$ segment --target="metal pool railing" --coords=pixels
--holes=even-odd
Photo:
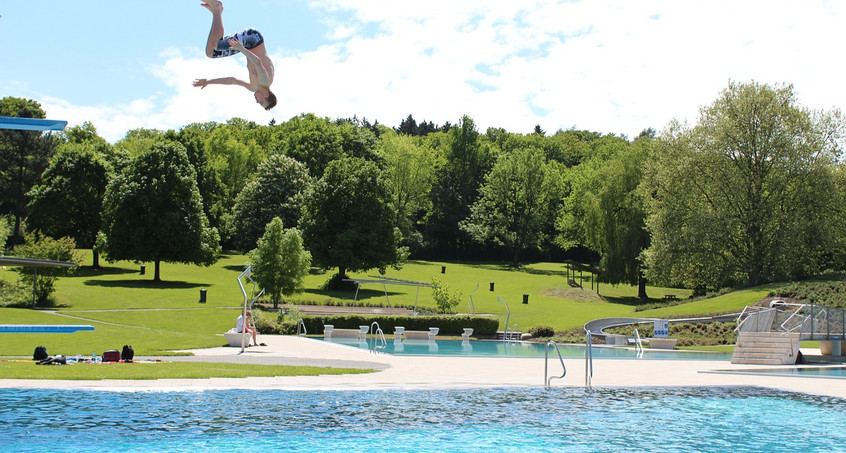
[[[592,351],[592,334],[589,329],[586,333],[586,340],[585,361],[586,359],[585,368],[585,386],[591,389],[593,372]]]
[[[303,336],[307,335],[307,330],[303,319],[302,318],[298,320],[296,336]]]
[[[381,350],[386,349],[387,343],[383,331],[379,325],[375,320],[371,325],[369,330],[369,334],[371,334],[371,338],[368,341],[372,340],[372,343],[369,343],[369,349],[371,353],[377,353]]]
[[[566,367],[563,360],[560,350],[557,344],[553,341],[548,341],[546,345],[545,352],[545,371],[544,378],[545,388],[549,388],[552,379],[563,379],[566,374]],[[560,362],[562,366],[563,372],[561,376],[554,376],[548,377],[548,352],[550,346],[554,346],[558,355]]]

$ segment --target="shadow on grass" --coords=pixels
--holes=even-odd
[[[637,306],[647,304],[651,302],[657,302],[657,299],[650,299],[646,301],[642,301],[636,297],[618,297],[608,296],[602,295],[601,298],[609,303],[623,305],[633,306]]]
[[[554,276],[566,277],[567,273],[562,264],[562,270],[545,270],[530,268],[523,265],[515,268],[508,263],[500,262],[502,263],[462,263],[464,266],[474,268],[494,271],[515,272],[519,272],[533,275]]]
[[[350,302],[355,295],[355,288],[351,291],[339,290],[309,289],[308,293],[324,296],[331,298],[339,299]],[[357,301],[360,301],[371,298],[385,298],[385,290],[367,289],[361,288],[358,293]],[[389,290],[387,291],[388,297],[403,295],[404,293],[396,292]]]
[[[133,274],[138,274],[141,269],[131,269],[116,267],[104,267],[96,268],[89,266],[84,266],[76,269],[76,271],[69,277],[92,277],[106,275]]]
[[[223,266],[224,269],[237,272],[239,273],[243,272],[246,268],[246,265],[241,264],[243,265],[227,265]]]
[[[84,282],[85,285],[92,286],[130,288],[157,289],[186,289],[204,287],[208,286],[207,284],[195,283],[180,281],[161,281],[157,282],[152,280],[103,280],[91,279]]]

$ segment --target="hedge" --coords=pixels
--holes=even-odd
[[[318,334],[323,332],[325,323],[332,325],[336,328],[356,329],[364,325],[370,326],[373,322],[377,322],[385,334],[392,334],[397,326],[403,326],[407,330],[422,330],[426,331],[431,327],[438,327],[441,335],[461,335],[464,328],[474,328],[474,336],[492,336],[496,333],[499,323],[497,316],[473,316],[465,315],[453,316],[447,315],[425,316],[367,315],[346,314],[344,315],[310,316],[304,316],[303,321],[310,334]]]

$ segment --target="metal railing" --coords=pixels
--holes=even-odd
[[[566,367],[563,361],[563,358],[560,352],[558,345],[553,341],[548,341],[546,345],[545,352],[545,367],[544,378],[545,388],[549,388],[552,379],[563,379],[566,375]],[[558,355],[563,371],[561,376],[554,376],[548,377],[548,354],[550,346],[554,346]]]
[[[592,385],[593,370],[592,351],[592,334],[589,329],[586,333],[585,365],[585,386],[590,389]]]
[[[307,335],[307,330],[303,319],[302,318],[298,320],[296,336],[303,336]]]
[[[368,340],[369,351],[372,353],[377,353],[387,348],[387,342],[384,335],[383,331],[379,325],[375,320],[371,325],[368,334],[372,335]]]
[[[477,283],[476,288],[472,291],[469,294],[469,300],[468,307],[470,314],[471,314],[475,315],[476,313],[474,300],[473,295],[479,288],[479,283]]]
[[[264,293],[264,289],[262,289],[250,300],[246,290],[242,281],[242,278],[246,277],[252,284],[251,293],[255,293],[256,286],[257,286],[256,282],[252,279],[251,274],[252,266],[250,265],[238,276],[237,280],[241,291],[244,298],[244,302],[242,314],[245,324],[248,323],[246,315],[247,311],[252,311],[252,307],[259,297],[261,297]],[[241,345],[241,353],[245,352],[246,345],[249,341],[247,338],[247,333],[248,329],[244,328],[242,332]]]
[[[643,346],[641,337],[640,337],[638,329],[634,329],[635,339],[635,344],[636,354],[637,358],[642,358],[644,354],[644,348]]]
[[[798,332],[801,340],[810,341],[834,341],[846,339],[846,310],[834,307],[820,306],[813,304],[774,303],[771,307],[766,308],[762,307],[747,306],[738,318],[738,325],[734,331],[779,332],[783,335],[793,334]],[[785,309],[788,307],[798,307],[795,309]]]
[[[503,338],[503,342],[506,343],[509,341],[508,329],[508,325],[510,321],[510,317],[511,313],[507,303],[504,299],[498,296],[496,299],[504,304],[507,311],[507,317],[505,323],[505,328]]]

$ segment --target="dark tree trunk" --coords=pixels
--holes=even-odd
[[[154,280],[155,282],[159,282],[161,281],[160,276],[160,260],[156,259],[158,260],[155,260],[155,265]]]
[[[646,286],[647,282],[646,278],[642,276],[638,276],[638,298],[643,301],[647,300],[648,298],[646,290]]]

